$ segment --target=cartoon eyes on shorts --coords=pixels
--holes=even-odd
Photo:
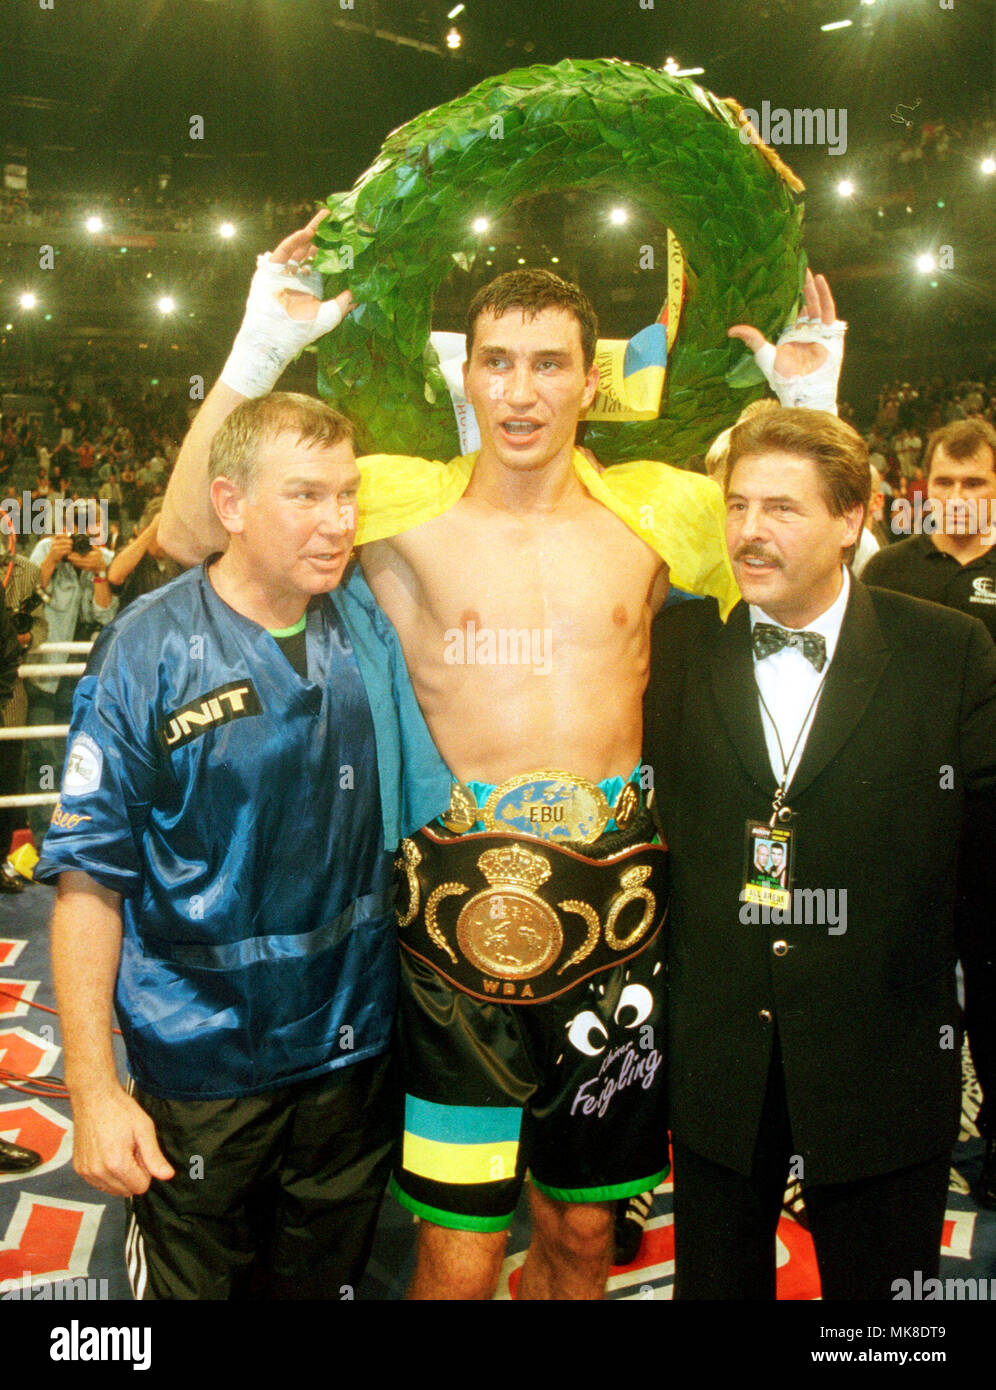
[[[596,1056],[605,1050],[609,1035],[603,1023],[592,1010],[584,1010],[571,1021],[568,1028],[568,1040],[579,1051],[590,1056]],[[630,984],[624,988],[614,1015],[614,1020],[628,1030],[634,1029],[648,1017],[653,1007],[653,996],[644,985]],[[622,1014],[632,1010],[632,1018],[622,1020]]]
[[[653,1007],[653,997],[650,992],[644,985],[630,984],[624,988],[614,1016],[615,1022],[620,1023],[623,1010],[632,1009],[635,1015],[631,1021],[623,1022],[623,1026],[629,1029],[633,1029],[643,1022],[649,1015]]]
[[[568,1038],[572,1045],[586,1055],[595,1056],[604,1051],[609,1036],[601,1021],[593,1011],[585,1010],[574,1018],[569,1027]],[[592,1046],[591,1036],[595,1029],[604,1041],[600,1046]]]

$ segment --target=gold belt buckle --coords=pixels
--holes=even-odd
[[[489,796],[480,814],[487,832],[512,832],[546,840],[588,844],[600,838],[611,816],[611,809],[602,788],[584,778],[559,770],[542,770],[513,777],[500,784]]]
[[[616,801],[613,811],[613,817],[619,829],[624,829],[630,824],[639,808],[639,794],[633,782],[627,782],[622,788]]]
[[[476,801],[472,793],[462,782],[454,781],[451,788],[450,804],[447,810],[440,818],[447,829],[456,834],[466,834],[480,818]]]

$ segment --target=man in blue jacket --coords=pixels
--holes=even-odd
[[[449,779],[418,711],[395,636],[357,572],[339,587],[351,558],[358,481],[348,422],[317,400],[283,393],[245,403],[214,440],[210,466],[212,503],[231,540],[227,551],[136,602],[100,639],[77,692],[62,791],[37,873],[60,881],[53,926],[53,959],[75,1123],[74,1165],[88,1183],[131,1200],[126,1252],[133,1289],[138,1298],[340,1298],[361,1276],[389,1166],[393,1119],[387,1056],[397,993],[391,850],[447,803]],[[127,1091],[117,1079],[110,1034],[114,997],[133,1079]]]

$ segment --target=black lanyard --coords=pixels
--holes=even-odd
[[[772,813],[769,825],[774,827],[777,822],[786,823],[791,819],[792,813],[791,808],[783,804],[786,789],[785,785],[789,769],[805,733],[831,665],[828,661],[809,706],[789,756],[786,760],[777,725],[765,701],[757,679],[755,662],[754,677],[761,705],[771,724],[775,737],[782,766],[782,773],[775,791],[772,806]]]

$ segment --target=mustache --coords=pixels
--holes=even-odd
[[[738,548],[733,557],[734,563],[751,558],[781,567],[781,560],[776,556],[770,554],[758,545],[747,543]]]

